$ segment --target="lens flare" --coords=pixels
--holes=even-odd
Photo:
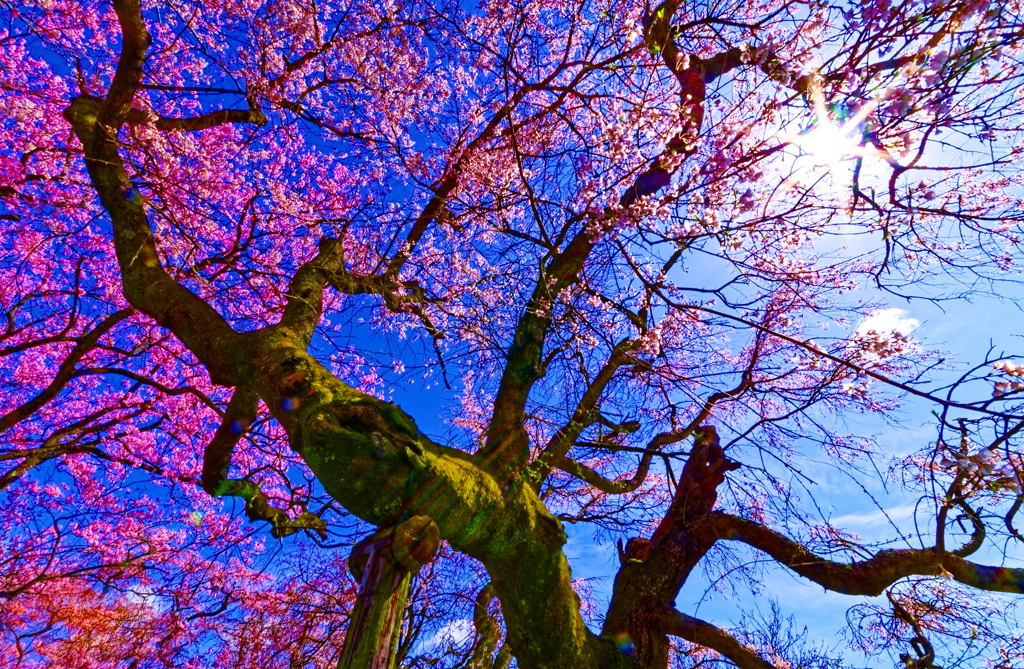
[[[880,155],[874,147],[863,145],[858,128],[877,107],[877,102],[872,101],[859,108],[853,116],[840,124],[835,121],[827,109],[820,89],[814,89],[811,94],[815,117],[814,126],[809,130],[800,134],[780,136],[782,140],[799,148],[805,154],[798,160],[803,163],[799,170],[823,167],[830,172],[847,158]]]

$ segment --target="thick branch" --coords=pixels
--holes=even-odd
[[[237,387],[226,409],[222,422],[204,452],[201,486],[209,494],[216,497],[230,496],[239,497],[245,501],[245,511],[249,520],[269,522],[272,526],[271,534],[275,537],[283,537],[304,529],[316,531],[322,538],[326,538],[326,522],[314,514],[304,512],[296,519],[291,519],[284,510],[272,506],[257,484],[251,481],[227,478],[233,449],[256,417],[258,408],[258,396],[245,385]]]
[[[724,656],[741,669],[775,669],[774,665],[770,664],[729,634],[714,625],[682,613],[672,608],[664,616],[662,622],[664,632],[691,642],[714,650]]]
[[[620,368],[630,362],[627,353],[637,347],[639,343],[626,340],[621,340],[614,348],[609,358],[585,391],[580,399],[569,423],[556,432],[545,447],[544,451],[555,456],[565,455],[575,440],[589,423],[588,419],[597,406],[600,399],[606,387]]]
[[[650,539],[633,537],[621,553],[622,565],[615,579],[612,598],[602,632],[609,636],[626,635],[632,640],[637,664],[641,666],[667,666],[669,645],[663,623],[664,613],[672,608],[682,585],[697,564],[714,544],[716,538],[707,521],[717,500],[717,488],[724,480],[726,472],[739,466],[726,457],[713,427],[705,426],[696,431],[693,448],[684,468],[668,512]]]
[[[577,233],[564,250],[555,254],[541,270],[536,286],[517,325],[495,401],[481,462],[502,481],[513,476],[528,462],[528,440],[523,423],[526,401],[535,382],[544,376],[543,349],[551,319],[549,306],[564,289],[575,284],[598,239],[589,225]],[[688,119],[679,133],[668,141],[665,148],[622,194],[618,205],[624,210],[641,197],[652,196],[669,185],[672,175],[695,149],[696,137],[702,126],[706,82],[728,71],[726,58],[717,56],[707,61],[716,63],[714,70],[709,72],[701,58],[691,57],[685,67],[676,63],[676,55],[666,56],[665,61],[680,82],[680,93]],[[614,225],[619,214],[611,209],[591,225],[598,228]],[[661,45],[665,38],[655,25],[644,32],[647,43]],[[670,18],[678,5],[666,2],[660,10]]]
[[[133,99],[143,72],[147,49],[152,40],[142,18],[140,0],[114,0],[113,4],[122,31],[122,47],[116,71],[105,101],[99,110],[98,123],[116,130],[125,122],[130,111]]]
[[[223,125],[234,124],[251,124],[262,127],[267,124],[267,118],[257,106],[253,105],[247,110],[229,109],[219,110],[193,117],[181,118],[157,116],[154,120],[143,111],[135,109],[130,110],[126,118],[127,123],[134,125],[146,125],[151,124],[157,129],[168,132],[195,132]]]
[[[555,255],[541,271],[535,288],[518,323],[508,352],[506,364],[494,402],[492,415],[481,457],[481,463],[501,481],[513,476],[528,462],[528,439],[523,421],[527,398],[535,382],[544,376],[543,352],[544,342],[552,318],[548,306],[562,290],[576,282],[586,260],[595,246],[594,236],[586,230],[581,230],[563,251]]]
[[[563,456],[557,456],[551,460],[552,464],[559,469],[579,479],[608,494],[621,494],[634,491],[642,485],[646,477],[653,455],[653,451],[648,451],[642,457],[637,470],[632,478],[623,480],[609,480],[587,466]]]
[[[562,550],[566,537],[560,525],[525,482],[502,490],[491,476],[480,470],[464,452],[438,445],[419,432],[411,418],[395,406],[350,388],[305,351],[305,344],[296,332],[276,326],[251,334],[255,388],[289,436],[292,447],[302,456],[329,494],[353,515],[384,528],[410,515],[426,516],[436,523],[441,539],[485,564],[501,602],[508,631],[508,644],[522,666],[574,667],[578,666],[615,667],[618,662],[614,645],[595,638],[584,625],[571,584],[571,573]]]
[[[133,97],[141,78],[149,36],[143,23],[138,0],[115,0],[114,5],[122,27],[123,46],[116,73],[107,97],[80,96],[63,112],[84,148],[87,171],[113,224],[115,247],[121,271],[125,297],[130,304],[173,332],[203,362],[215,384],[236,385],[240,366],[236,333],[212,307],[172,279],[163,269],[145,210],[145,199],[130,180],[118,151],[117,134],[129,114]]]
[[[957,504],[964,512],[964,517],[968,518],[972,524],[973,528],[971,537],[965,545],[953,551],[952,554],[959,557],[967,557],[978,551],[983,545],[986,535],[985,523],[981,520],[977,512],[972,509],[964,500],[958,500]]]
[[[256,417],[258,406],[258,396],[245,386],[239,386],[235,391],[226,409],[222,422],[204,452],[201,486],[209,495],[216,495],[218,489],[226,479],[229,470],[232,451]]]
[[[726,513],[715,513],[711,521],[720,539],[742,542],[767,554],[784,566],[829,590],[846,594],[876,596],[901,578],[914,575],[931,576],[940,574],[944,570],[960,583],[983,590],[1024,594],[1024,570],[980,565],[967,561],[955,553],[939,554],[934,548],[920,549],[882,550],[870,559],[848,563],[832,562],[816,555],[797,542],[765,526]]]
[[[84,452],[88,452],[93,447],[74,444],[69,446],[61,443],[58,435],[47,438],[43,446],[37,448],[5,453],[0,460],[20,458],[25,458],[12,468],[0,475],[0,493],[36,466],[48,460],[65,455]]]

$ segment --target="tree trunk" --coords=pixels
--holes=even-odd
[[[416,516],[390,528],[379,531],[355,545],[349,560],[349,566],[360,585],[352,618],[347,631],[338,669],[394,669],[404,610],[408,597],[412,576],[427,562],[434,558],[439,542],[438,528],[429,518]]]

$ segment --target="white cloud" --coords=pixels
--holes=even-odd
[[[831,519],[832,524],[839,527],[871,527],[889,524],[890,520],[898,525],[902,521],[911,519],[915,511],[915,505],[910,504],[899,506],[884,510],[877,510],[859,513],[845,514]]]
[[[903,318],[908,314],[905,310],[897,308],[887,308],[873,312],[861,322],[857,329],[857,334],[862,336],[871,330],[882,333],[898,332],[906,337],[920,326],[920,322],[912,318]]]

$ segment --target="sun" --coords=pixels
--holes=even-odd
[[[830,173],[839,166],[841,162],[852,157],[861,157],[877,155],[877,151],[872,147],[863,145],[859,130],[860,126],[874,110],[878,102],[872,101],[859,108],[854,115],[840,124],[835,121],[827,109],[820,89],[815,89],[811,95],[815,115],[814,126],[809,130],[800,134],[779,136],[784,142],[798,147],[804,154],[797,160],[802,163],[800,170],[824,167]]]
[[[814,167],[836,168],[847,157],[861,153],[863,149],[855,138],[850,136],[851,127],[839,126],[829,120],[818,124],[810,130],[789,140],[789,143],[798,146],[806,156],[805,162]]]

